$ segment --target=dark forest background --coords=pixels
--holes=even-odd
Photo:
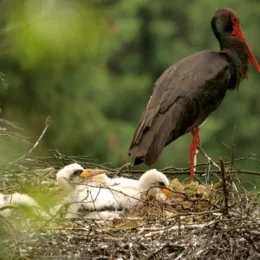
[[[71,1],[61,0],[1,0],[0,5],[0,69],[9,85],[2,84],[0,88],[1,102],[1,117],[17,124],[32,143],[37,139],[44,127],[44,122],[49,114],[52,119],[51,125],[36,151],[40,155],[49,155],[49,149],[58,149],[61,153],[71,155],[90,155],[90,159],[100,163],[108,162],[118,166],[129,161],[127,151],[135,128],[148,99],[155,81],[165,69],[184,57],[205,49],[219,50],[218,43],[211,30],[210,23],[211,17],[218,8],[227,7],[234,9],[240,17],[241,25],[248,42],[256,57],[260,62],[260,25],[260,2],[256,0],[154,0],[90,0],[86,1],[76,0]],[[202,147],[215,161],[222,155],[227,161],[231,156],[231,147],[234,140],[235,157],[243,157],[249,154],[260,155],[260,94],[260,75],[251,65],[248,79],[241,84],[239,91],[230,92],[218,110],[209,118],[201,129]],[[189,160],[188,154],[191,135],[185,135],[165,149],[156,166],[157,168],[173,165],[177,167],[187,167]],[[13,148],[12,152],[2,151],[0,160],[12,159],[27,150],[22,146]],[[248,170],[260,170],[260,163],[255,160],[246,160],[237,165]],[[256,183],[259,178],[247,177],[250,181]],[[201,155],[198,162],[206,161]]]

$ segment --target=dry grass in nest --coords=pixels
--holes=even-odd
[[[180,212],[185,212],[189,211],[198,212],[208,210],[213,208],[218,196],[218,192],[217,187],[212,184],[208,185],[204,184],[200,184],[197,182],[187,182],[181,183],[178,179],[174,178],[170,183],[170,188],[172,192],[171,193],[168,199],[169,200],[169,204],[173,207],[175,211]]]
[[[141,199],[134,208],[130,211],[129,216],[134,217],[141,217],[145,220],[151,220],[163,218],[168,218],[178,213],[196,212],[200,212],[210,210],[216,208],[220,208],[213,204],[218,200],[220,195],[216,185],[204,185],[197,182],[186,182],[182,183],[177,179],[173,179],[170,183],[170,194],[168,198],[164,201],[158,200],[153,195],[149,194],[143,194]]]
[[[128,215],[128,216],[133,217],[140,217],[144,219],[144,221],[159,219],[167,217],[166,204],[162,201],[155,198],[154,194],[149,194],[149,190],[147,193],[142,194],[141,199],[130,211]]]

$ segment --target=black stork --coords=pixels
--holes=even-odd
[[[193,136],[192,142],[190,148],[190,179],[193,180],[194,176],[194,161],[196,154],[197,146],[200,142],[199,127],[214,110],[218,108],[228,90],[232,90],[237,89],[241,81],[247,77],[249,59],[256,69],[260,72],[260,67],[249,47],[240,27],[239,19],[235,12],[229,9],[219,9],[214,15],[211,21],[211,26],[214,33],[220,44],[220,51],[205,50],[194,54],[180,61],[173,65],[164,72],[156,82],[151,96],[135,131],[129,150],[129,156],[134,157],[134,166],[143,162],[149,166],[154,164],[166,146],[184,134],[191,132]]]

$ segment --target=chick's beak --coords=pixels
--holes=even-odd
[[[104,170],[94,169],[84,169],[80,175],[80,176],[85,178],[88,179],[95,176],[105,173],[105,171]]]
[[[170,197],[168,196],[172,193],[171,192],[168,188],[164,187],[166,188],[161,188],[162,193],[167,197]]]
[[[89,170],[85,169],[84,169],[80,175],[82,177],[86,178],[90,178],[91,177],[89,173]]]

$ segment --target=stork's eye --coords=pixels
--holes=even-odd
[[[75,176],[79,176],[82,172],[84,170],[75,170],[72,175]]]
[[[165,186],[164,182],[158,182],[159,186]]]
[[[238,24],[239,23],[239,19],[237,17],[231,16],[231,20],[233,24]]]

